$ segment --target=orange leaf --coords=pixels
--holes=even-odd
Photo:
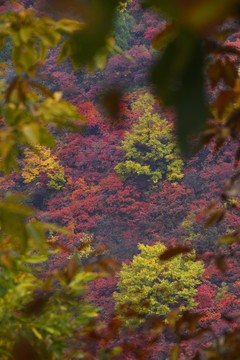
[[[228,268],[227,264],[224,259],[224,256],[220,255],[215,258],[215,263],[217,267],[220,271],[224,273],[226,272]]]
[[[214,222],[220,222],[223,218],[225,214],[225,210],[221,209],[217,210],[209,217],[209,218],[206,222],[204,226],[205,230],[206,229],[211,226]]]
[[[192,249],[187,247],[181,246],[176,246],[178,247],[173,247],[169,249],[168,249],[163,253],[159,256],[159,260],[163,260],[164,261],[169,260],[169,259],[182,253],[188,253],[192,251]]]

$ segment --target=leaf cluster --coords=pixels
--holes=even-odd
[[[0,340],[0,354],[2,359],[8,359],[15,355],[17,348],[24,353],[24,349],[20,350],[22,342],[25,342],[27,347],[32,349],[34,356],[42,358],[49,356],[56,358],[62,357],[66,349],[66,340],[68,337],[74,350],[74,341],[73,332],[77,338],[83,333],[92,327],[91,322],[97,315],[97,310],[90,304],[82,299],[85,292],[85,284],[98,276],[78,269],[73,276],[69,272],[63,273],[59,272],[43,278],[40,274],[52,251],[46,250],[44,254],[37,252],[27,251],[23,257],[13,250],[7,254],[11,263],[7,267],[5,262],[1,258],[0,267],[1,272],[0,283],[0,317],[1,321]],[[79,343],[77,347],[79,351]]]

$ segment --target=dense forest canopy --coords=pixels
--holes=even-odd
[[[67,1],[24,0],[20,1],[1,1],[0,6],[0,99],[1,103],[0,150],[1,177],[0,228],[0,359],[62,359],[113,360],[153,359],[238,360],[240,351],[240,331],[239,316],[240,294],[239,267],[239,161],[240,157],[239,134],[240,99],[239,64],[240,41],[239,0],[162,1],[74,0]]]

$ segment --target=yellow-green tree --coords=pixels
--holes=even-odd
[[[46,174],[48,179],[49,179],[47,183],[48,188],[53,189],[60,190],[64,186],[65,182],[64,174],[64,170],[55,156],[51,154],[51,149],[43,146],[36,146],[37,153],[27,149],[24,151],[25,157],[25,165],[20,175],[24,178],[24,183],[29,183],[35,181],[37,186],[42,184],[38,181],[41,174]]]
[[[167,249],[163,244],[158,243],[153,246],[146,246],[142,244],[138,246],[141,253],[133,258],[131,265],[124,264],[119,275],[120,279],[117,285],[118,291],[113,294],[116,302],[116,306],[121,318],[121,311],[125,303],[129,305],[127,309],[134,309],[142,317],[123,318],[125,325],[139,325],[145,322],[148,317],[153,316],[158,316],[164,319],[171,310],[179,308],[180,311],[188,310],[193,308],[197,305],[193,297],[197,291],[197,287],[201,282],[200,278],[204,270],[203,265],[201,261],[196,261],[194,251],[185,256],[181,254],[172,258],[167,262],[161,262],[158,257]]]
[[[145,175],[155,183],[166,179],[174,185],[183,178],[183,162],[179,156],[179,152],[173,134],[173,125],[165,119],[162,119],[159,114],[153,112],[153,98],[147,94],[140,97],[133,105],[133,111],[139,112],[140,115],[138,123],[133,125],[131,132],[127,132],[122,143],[122,148],[125,153],[125,160],[119,163],[115,168],[116,172],[126,178],[136,175]]]

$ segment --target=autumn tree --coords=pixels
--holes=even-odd
[[[41,181],[40,176],[44,174],[47,176],[47,187],[50,189],[60,190],[64,186],[65,182],[64,173],[64,169],[54,155],[51,154],[51,150],[49,148],[41,146],[36,146],[37,153],[27,149],[24,151],[25,157],[25,165],[21,173],[25,183],[35,182],[35,185],[41,185]]]
[[[159,256],[167,249],[162,243],[158,243],[153,246],[139,244],[140,254],[134,257],[130,265],[124,264],[119,275],[120,279],[117,285],[118,291],[113,294],[116,302],[116,307],[120,314],[124,304],[128,304],[130,308],[138,312],[143,317],[137,318],[130,318],[124,319],[124,323],[128,325],[139,325],[145,322],[147,317],[155,315],[165,319],[170,310],[178,308],[182,311],[192,309],[197,305],[193,297],[197,291],[197,287],[201,282],[200,278],[203,272],[204,268],[201,261],[196,261],[194,253],[185,256],[179,255],[173,258],[166,263],[159,260]]]
[[[119,163],[115,168],[116,172],[126,178],[135,175],[137,176],[144,175],[154,183],[167,179],[171,184],[176,185],[183,177],[183,162],[180,157],[179,153],[173,134],[173,125],[165,119],[161,119],[160,115],[154,112],[153,106],[154,100],[150,95],[146,94],[140,98],[132,105],[133,111],[141,112],[138,123],[133,125],[131,132],[127,132],[121,146],[122,149],[125,153],[125,160]]]

